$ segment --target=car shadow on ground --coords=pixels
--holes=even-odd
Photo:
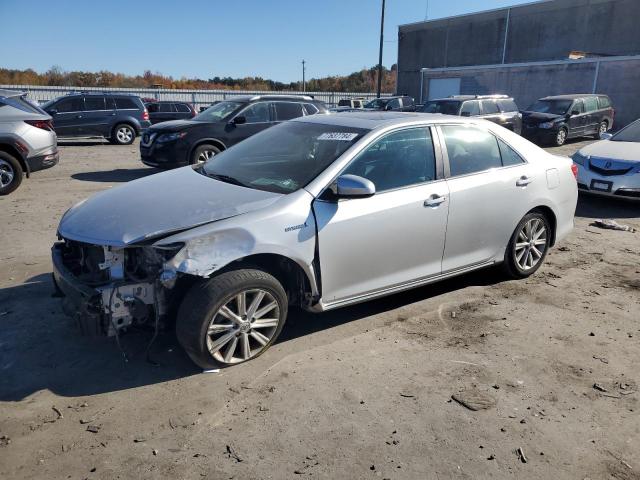
[[[76,173],[71,175],[72,179],[84,181],[110,183],[114,182],[123,183],[161,172],[163,170],[147,167],[132,169],[116,169],[103,171],[85,172]]]
[[[0,401],[19,401],[40,390],[48,390],[60,396],[73,397],[106,393],[160,383],[201,373],[178,344],[172,328],[158,336],[149,349],[152,331],[131,332],[120,337],[120,350],[114,338],[89,338],[81,336],[70,319],[62,313],[61,299],[53,296],[53,286],[50,274],[43,274],[32,278],[21,285],[0,289],[0,397]],[[277,344],[286,342],[391,310],[472,285],[487,285],[497,283],[505,279],[494,269],[477,272],[377,300],[320,314],[313,314],[293,308]]]
[[[627,200],[597,196],[583,193],[580,193],[575,215],[578,217],[589,219],[611,219],[640,218],[640,200]]]
[[[93,139],[71,140],[58,139],[58,146],[64,147],[71,146],[92,146],[103,145],[107,146],[112,145],[108,140],[101,138],[97,138]]]

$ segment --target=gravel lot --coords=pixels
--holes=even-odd
[[[462,479],[495,478],[540,479],[640,479],[640,372],[640,233],[603,230],[589,225],[594,218],[611,218],[640,229],[640,205],[580,197],[574,232],[551,252],[538,274],[525,281],[506,281],[493,271],[485,271],[320,316],[293,310],[279,342],[266,354],[246,364],[206,375],[195,369],[177,345],[174,333],[162,334],[150,350],[157,367],[146,360],[145,349],[151,335],[139,333],[122,338],[129,360],[126,364],[112,339],[88,340],[80,336],[61,312],[59,299],[52,297],[49,251],[60,216],[71,205],[93,193],[156,172],[138,162],[138,145],[119,147],[96,141],[61,143],[61,164],[27,179],[18,191],[0,201],[0,478],[75,478],[286,479],[309,475],[317,478]],[[473,412],[452,399],[452,395],[475,396],[488,408]],[[573,143],[557,150],[568,155],[587,142]]]

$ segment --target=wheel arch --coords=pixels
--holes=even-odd
[[[19,163],[25,173],[28,178],[30,174],[29,168],[23,156],[17,148],[9,144],[5,143],[0,143],[0,151],[4,152],[14,157]]]
[[[545,216],[545,217],[549,223],[551,230],[550,246],[554,246],[556,241],[557,219],[555,212],[548,206],[544,205],[539,205],[526,213],[530,213],[537,212]]]
[[[187,159],[190,161],[196,149],[200,146],[204,144],[212,144],[221,151],[223,151],[227,148],[222,141],[215,138],[202,138],[195,142],[189,150]]]

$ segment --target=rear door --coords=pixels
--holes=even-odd
[[[275,122],[277,123],[300,117],[305,114],[302,103],[294,102],[273,102],[272,105],[273,105]]]
[[[445,169],[450,199],[446,242],[442,266],[443,272],[450,272],[491,262],[497,256],[501,255],[517,223],[526,212],[531,200],[533,182],[545,182],[545,178],[534,178],[532,166],[526,163],[516,151],[488,130],[478,126],[466,125],[444,125],[439,128],[445,152]]]
[[[342,173],[356,175],[369,179],[376,187],[376,194],[368,198],[332,200],[317,199],[313,206],[317,222],[319,256],[322,275],[323,300],[330,304],[364,296],[440,274],[446,229],[448,206],[446,181],[438,177],[439,149],[435,149],[431,127],[414,127],[394,131],[375,141],[352,161]]]
[[[55,132],[60,136],[78,136],[83,134],[83,114],[84,103],[82,96],[73,96],[69,98],[64,98],[51,105],[46,111],[52,116]]]
[[[106,109],[105,97],[100,95],[86,95],[84,98],[84,133],[87,135],[103,135],[105,130],[108,130],[107,126],[108,120],[108,113]]]
[[[485,99],[480,101],[481,107],[481,117],[485,119],[501,125],[504,121],[502,114],[495,100],[491,99]]]
[[[192,118],[193,115],[191,110],[188,105],[187,105],[183,103],[176,103],[175,102],[174,107],[176,111],[176,117],[174,118],[181,119],[187,119]]]
[[[158,113],[156,117],[157,118],[157,122],[161,122],[173,120],[176,118],[176,114],[174,104],[170,102],[161,102],[159,104]]]
[[[592,96],[584,98],[584,103],[586,116],[585,129],[584,134],[587,135],[598,133],[599,124],[601,120],[602,115],[598,105],[598,100],[596,96]]]

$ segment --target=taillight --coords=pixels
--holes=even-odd
[[[25,124],[26,123],[35,127],[38,128],[49,131],[53,131],[53,125],[51,120],[25,120]]]
[[[143,117],[142,117],[144,121],[148,121],[149,119],[149,114],[147,109],[145,108],[143,112]]]
[[[578,166],[574,163],[572,163],[571,168],[571,170],[576,180],[577,180],[578,176]]]

